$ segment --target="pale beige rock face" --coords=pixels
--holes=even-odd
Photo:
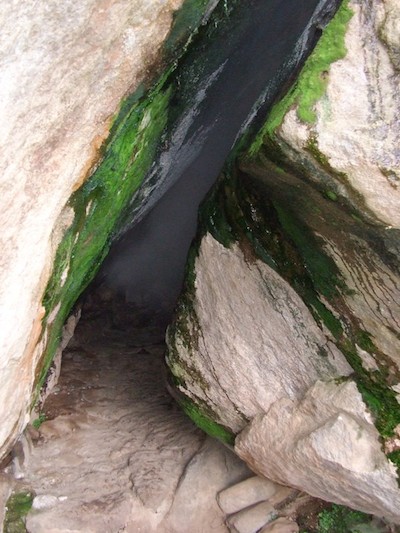
[[[200,406],[206,404],[214,414],[216,420],[236,432],[244,426],[246,417],[251,421],[236,438],[235,451],[255,472],[283,485],[289,485],[317,497],[386,517],[396,523],[400,521],[400,495],[395,467],[388,460],[383,452],[379,434],[354,382],[350,381],[339,384],[329,378],[352,373],[342,354],[329,339],[329,333],[319,328],[304,303],[283,278],[265,264],[243,253],[238,244],[225,248],[208,233],[202,240],[195,266],[195,295],[192,314],[187,315],[187,329],[179,337],[179,327],[173,340],[178,356],[171,356],[172,370],[185,384],[177,387]],[[373,333],[375,342],[382,348],[390,344],[390,320],[396,320],[396,286],[391,280],[391,274],[372,252],[369,262],[360,256],[356,262],[348,260],[325,241],[325,248],[340,267],[350,288],[347,303],[360,318],[362,326]],[[364,365],[375,368],[376,363],[372,355],[359,348]],[[192,345],[186,344],[185,335],[191,335]],[[380,304],[380,319],[373,313]],[[379,274],[382,283],[377,284],[373,277]],[[383,314],[385,304],[391,313]]]
[[[308,125],[300,123],[295,109],[288,111],[278,135],[292,147],[289,154],[292,158],[312,160],[312,156],[305,149],[310,138],[316,141],[319,149],[336,172],[346,174],[346,181],[338,179],[337,187],[340,194],[350,197],[357,207],[362,207],[356,194],[361,194],[362,201],[373,216],[385,224],[396,227],[400,226],[400,126],[399,122],[400,110],[400,75],[398,70],[399,56],[399,18],[400,4],[398,0],[385,1],[381,0],[366,1],[352,0],[349,7],[355,12],[350,21],[345,40],[348,53],[345,58],[332,64],[329,71],[326,95],[316,104],[316,124]],[[316,171],[315,176],[321,175]]]
[[[48,279],[55,250],[63,231],[71,221],[63,209],[71,193],[84,179],[96,157],[96,151],[108,133],[109,124],[123,96],[138,85],[155,59],[171,25],[173,11],[180,6],[182,0],[84,0],[80,2],[44,2],[3,0],[0,18],[0,146],[0,195],[2,203],[0,213],[1,240],[0,285],[0,455],[6,441],[18,433],[26,421],[26,409],[30,400],[36,360],[40,355],[40,347],[32,354],[38,338],[43,310],[40,304],[44,288]]]
[[[228,515],[235,513],[245,508],[250,507],[260,502],[270,499],[281,487],[271,481],[258,476],[253,476],[220,492],[217,499],[220,508]]]
[[[400,2],[397,0],[386,0],[381,8],[381,13],[379,31],[379,35],[388,48],[390,58],[394,66],[398,70],[400,70]]]
[[[211,408],[219,422],[237,432],[243,428],[246,422],[260,412],[266,412],[277,398],[299,399],[317,379],[350,374],[352,370],[339,350],[322,333],[305,304],[293,289],[273,270],[261,261],[247,262],[237,244],[227,249],[208,234],[203,238],[196,264],[196,298],[194,304],[197,322],[188,324],[193,337],[198,337],[198,349],[193,353],[186,347],[184,339],[176,335],[173,341],[179,353],[178,368],[169,360],[169,365],[179,378],[183,378],[188,388],[184,393],[198,401],[203,401]],[[185,373],[185,368],[194,368],[198,379],[193,379],[191,372]]]
[[[292,401],[288,399],[278,399],[266,414],[256,416],[236,439],[235,450],[255,471],[279,483],[288,483],[315,496],[379,515],[383,515],[397,523],[400,521],[400,495],[395,466],[386,459],[382,450],[377,431],[354,383],[350,382],[339,384],[318,382],[311,387],[300,401]]]

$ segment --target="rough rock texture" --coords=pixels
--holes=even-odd
[[[276,511],[272,505],[268,502],[260,502],[250,509],[245,509],[229,518],[228,523],[230,530],[234,533],[254,533],[258,531],[267,523],[273,520],[276,516]]]
[[[317,382],[298,403],[285,399],[277,400],[266,414],[258,415],[236,439],[235,450],[253,469],[278,482],[301,488],[306,487],[310,494],[346,505],[350,502],[356,507],[367,512],[385,516],[396,522],[400,522],[400,496],[395,467],[388,462],[382,450],[378,432],[372,423],[371,418],[354,383],[350,382],[341,384]]]
[[[203,206],[200,217],[201,228],[189,261],[185,294],[181,298],[176,321],[169,331],[167,359],[180,403],[190,402],[193,420],[201,414],[235,434],[249,423],[236,440],[236,450],[257,472],[330,501],[334,501],[400,522],[400,494],[396,470],[400,465],[400,343],[400,236],[399,147],[400,123],[399,76],[396,64],[398,2],[360,2],[344,2],[320,40],[293,86],[272,109],[254,144],[227,170]]]
[[[260,533],[296,533],[299,531],[299,527],[296,524],[289,520],[284,518],[279,518],[271,524],[266,526],[260,530]]]
[[[48,418],[40,427],[29,456],[25,457],[19,484],[28,488],[36,495],[27,518],[27,529],[32,533],[112,533],[119,531],[136,533],[165,532],[226,533],[225,515],[217,505],[216,496],[219,491],[248,477],[250,473],[246,466],[226,447],[206,436],[187,419],[167,393],[163,383],[162,343],[158,343],[152,330],[133,331],[136,335],[113,335],[109,329],[106,335],[98,336],[99,327],[106,332],[104,325],[82,320],[72,347],[65,352],[59,385],[44,403],[43,412]]]
[[[175,377],[183,383],[177,388],[197,402],[202,402],[214,413],[217,421],[235,433],[241,430],[249,419],[261,412],[267,411],[277,398],[300,399],[313,382],[321,378],[337,377],[349,374],[352,370],[341,353],[321,332],[309,311],[295,291],[270,267],[258,260],[247,262],[243,251],[236,245],[227,249],[208,234],[203,238],[195,265],[196,279],[196,297],[193,310],[186,318],[185,330],[179,329],[173,339],[174,349],[170,351],[167,361]],[[194,342],[188,346],[186,336],[194,337]]]
[[[348,198],[358,208],[365,206],[367,212],[386,224],[395,227],[400,227],[400,158],[398,148],[400,141],[399,109],[400,105],[398,61],[399,45],[398,39],[399,1],[386,2],[382,1],[351,1],[349,5],[354,14],[349,22],[345,37],[346,56],[332,64],[326,76],[326,91],[313,108],[316,118],[314,123],[304,123],[298,117],[296,105],[288,111],[278,134],[283,150],[288,144],[288,153],[293,161],[308,161],[310,165],[318,165],[317,159],[325,161],[334,180],[331,185],[337,194]],[[320,152],[314,158],[310,152],[311,144]],[[321,181],[321,174],[315,171],[314,179]]]
[[[276,484],[269,480],[259,476],[253,476],[220,492],[218,496],[218,503],[222,510],[228,515],[227,524],[231,533],[255,533],[269,527],[273,527],[272,531],[287,533],[299,531],[298,525],[295,521],[297,511],[304,503],[304,495],[293,489]],[[310,496],[306,497],[311,500]]]
[[[9,478],[2,473],[0,476],[0,524],[3,525],[5,516],[5,510],[7,501],[12,491],[12,484]]]
[[[258,260],[246,261],[243,251],[236,245],[226,248],[207,234],[202,240],[194,268],[196,273],[196,297],[191,312],[185,316],[185,328],[175,333],[173,349],[169,351],[168,363],[178,383],[177,388],[220,424],[237,433],[247,419],[254,419],[236,439],[235,450],[254,470],[277,482],[305,490],[315,496],[377,514],[399,523],[400,496],[395,465],[389,462],[383,452],[379,434],[353,381],[340,385],[321,383],[317,379],[349,374],[353,371],[333,342],[327,339],[296,292],[268,266]]]
[[[1,232],[0,297],[1,336],[0,341],[0,403],[1,407],[0,450],[16,435],[26,421],[26,409],[30,398],[40,351],[35,349],[44,312],[41,302],[56,250],[62,235],[72,222],[72,210],[65,206],[73,191],[80,186],[97,157],[98,148],[108,133],[111,119],[115,113],[123,96],[138,85],[148,73],[171,26],[172,14],[181,4],[180,0],[127,1],[123,0],[70,2],[15,2],[6,0],[2,5],[0,20],[0,91],[1,109],[0,134],[2,149],[0,164],[2,207],[0,217]]]
[[[229,515],[260,502],[267,500],[277,492],[280,487],[274,483],[266,479],[256,476],[254,476],[239,483],[220,492],[218,496],[218,504],[225,513]]]

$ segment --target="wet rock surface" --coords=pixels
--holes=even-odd
[[[287,93],[274,105],[253,144],[228,167],[201,208],[199,236],[192,249],[184,294],[179,303],[179,315],[169,330],[167,359],[177,391],[196,409],[233,434],[236,452],[259,474],[327,500],[400,523],[400,494],[398,486],[400,413],[398,258],[398,189],[396,181],[398,162],[398,93],[390,88],[398,77],[392,52],[397,49],[393,34],[393,3],[344,1]]]

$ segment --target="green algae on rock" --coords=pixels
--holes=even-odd
[[[48,326],[48,334],[47,347],[37,385],[41,386],[60,340],[61,329],[76,300],[95,275],[110,246],[112,238],[125,220],[132,196],[140,185],[153,160],[162,133],[166,125],[168,105],[171,93],[171,89],[164,76],[145,98],[140,93],[133,95],[122,104],[120,114],[115,120],[108,139],[103,149],[103,157],[101,163],[88,180],[74,193],[69,202],[69,206],[74,212],[74,219],[57,250],[54,269],[46,290],[43,301],[46,312],[45,322]]]
[[[60,342],[63,326],[77,299],[93,278],[107,254],[112,241],[125,225],[131,223],[133,204],[139,204],[147,186],[144,181],[156,156],[168,140],[175,123],[184,109],[193,104],[192,100],[198,77],[192,69],[201,69],[203,59],[191,50],[199,45],[193,37],[202,23],[202,33],[197,36],[197,40],[213,38],[217,27],[229,15],[228,3],[221,7],[215,2],[186,0],[181,9],[176,12],[172,29],[164,46],[164,72],[148,91],[143,84],[122,102],[119,113],[115,116],[107,139],[101,148],[100,160],[95,169],[82,186],[72,195],[65,209],[71,219],[57,250],[52,274],[44,294],[43,303],[46,312],[43,324],[42,341],[46,346],[37,370],[35,402]],[[181,66],[187,54],[192,57],[185,68]],[[229,5],[236,4],[234,0]]]
[[[30,492],[18,492],[11,495],[6,504],[6,513],[3,526],[4,530],[4,533],[26,533],[25,518],[32,506],[33,498],[33,494]]]
[[[260,131],[249,150],[250,155],[258,152],[261,145],[264,141],[265,136],[271,137],[281,124],[288,110],[295,104],[297,105],[297,114],[300,120],[309,123],[315,122],[316,118],[313,106],[324,94],[327,82],[326,78],[330,64],[346,56],[345,36],[348,23],[353,14],[348,0],[345,0],[332,20],[323,31],[321,36],[312,53],[306,62],[294,84],[289,89],[285,96],[273,106],[263,127]]]
[[[210,436],[214,437],[228,445],[233,446],[235,437],[232,433],[220,424],[216,423],[213,419],[206,415],[196,403],[187,398],[183,398],[177,401],[184,411],[193,421],[197,426]]]
[[[178,391],[199,407],[209,407],[212,419],[237,435],[235,451],[257,471],[282,483],[288,483],[322,497],[376,514],[387,514],[400,521],[396,468],[399,464],[400,418],[399,271],[395,227],[387,227],[354,176],[376,177],[374,160],[353,159],[345,140],[359,141],[361,125],[352,121],[351,109],[341,123],[343,144],[336,142],[334,131],[329,138],[330,110],[336,111],[332,86],[340,87],[340,79],[355,63],[356,35],[364,42],[362,21],[364,7],[358,1],[346,1],[328,26],[292,88],[280,102],[276,103],[250,149],[232,159],[200,210],[200,224],[190,291],[185,293],[185,328],[181,328],[183,310],[178,304],[176,320],[170,330],[168,360]],[[305,471],[295,473],[295,461],[310,452],[307,442],[314,442],[321,456],[343,465],[351,490],[344,499],[334,481],[328,491],[318,486],[318,479],[307,479]],[[343,405],[331,413],[329,403],[324,407],[324,394],[343,394],[358,410],[348,415]],[[358,444],[344,441],[357,430],[375,466],[357,464]],[[299,441],[291,442],[283,421],[293,411],[293,421],[304,415]],[[290,477],[281,460],[284,454],[298,448]],[[382,500],[373,472],[380,470],[388,501]],[[343,440],[335,452],[329,448],[329,432]],[[351,159],[350,167],[340,165],[331,150],[334,143],[342,160]],[[282,372],[287,374],[282,388],[269,398]],[[312,402],[315,421],[306,419],[308,401]],[[264,430],[268,432],[271,455],[266,457]],[[290,351],[291,334],[297,337],[296,355]],[[379,55],[374,70],[367,64],[368,76],[379,73]],[[301,339],[305,339],[309,351],[301,354]],[[390,206],[394,197],[392,191],[383,196]],[[198,343],[190,342],[194,322]],[[332,39],[336,43],[332,53],[325,54]],[[289,442],[286,452],[282,450],[284,436]],[[277,468],[271,459],[275,444]],[[320,381],[314,382],[314,371],[320,372]],[[388,158],[394,154],[395,144],[391,143]],[[361,89],[372,95],[373,85]],[[298,379],[304,371],[306,378],[300,386]],[[297,375],[291,366],[297,357]],[[379,171],[386,180],[392,171],[383,173]],[[316,326],[319,332],[309,336]],[[352,46],[346,51],[345,40]],[[327,358],[332,365],[327,371]]]

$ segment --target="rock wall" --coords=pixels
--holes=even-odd
[[[3,118],[1,127],[4,148],[1,161],[4,205],[1,216],[3,253],[0,275],[1,291],[0,305],[2,317],[0,371],[2,425],[0,431],[0,462],[28,420],[30,411],[40,398],[40,391],[46,379],[56,377],[64,326],[79,296],[95,275],[116,237],[148,212],[176,179],[178,153],[181,174],[189,162],[195,160],[207,139],[207,133],[193,123],[196,116],[200,123],[205,107],[216,125],[219,121],[219,111],[206,103],[206,93],[219,90],[213,85],[227,64],[225,53],[240,50],[251,18],[247,6],[239,1],[197,0],[150,2],[126,3],[122,0],[95,4],[88,1],[78,7],[69,4],[38,6],[31,1],[17,7],[11,2],[5,3],[1,20],[0,67]],[[281,70],[270,78],[263,96],[264,103],[270,102],[279,84],[300,61],[313,38],[316,24],[334,10],[337,0],[310,0],[288,26],[281,15],[280,24],[289,31],[273,58]],[[260,76],[251,80],[252,95],[259,96],[264,70],[255,67]],[[247,103],[235,116],[237,130],[248,117]],[[280,16],[277,0],[263,13]],[[70,335],[73,318],[66,329]],[[263,7],[261,2],[256,5],[260,12]]]
[[[171,386],[183,407],[202,428],[235,445],[236,452],[256,471],[281,483],[290,484],[315,496],[390,518],[400,523],[400,495],[396,469],[400,467],[399,268],[399,151],[398,43],[395,28],[398,23],[398,2],[367,2],[345,1],[327,28],[296,81],[275,106],[252,146],[227,169],[201,210],[199,235],[189,258],[186,289],[179,302],[176,319],[169,330],[167,362],[171,371]]]
[[[141,183],[151,163],[165,123],[169,93],[161,78],[157,86],[151,85],[161,61],[175,60],[182,52],[189,37],[217,4],[216,0],[187,1],[181,9],[182,0],[127,1],[123,0],[70,2],[15,2],[6,0],[2,5],[0,28],[1,162],[1,208],[0,329],[0,461],[29,418],[29,408],[35,400],[59,344],[62,327],[76,299],[94,275],[121,220],[121,215]]]

